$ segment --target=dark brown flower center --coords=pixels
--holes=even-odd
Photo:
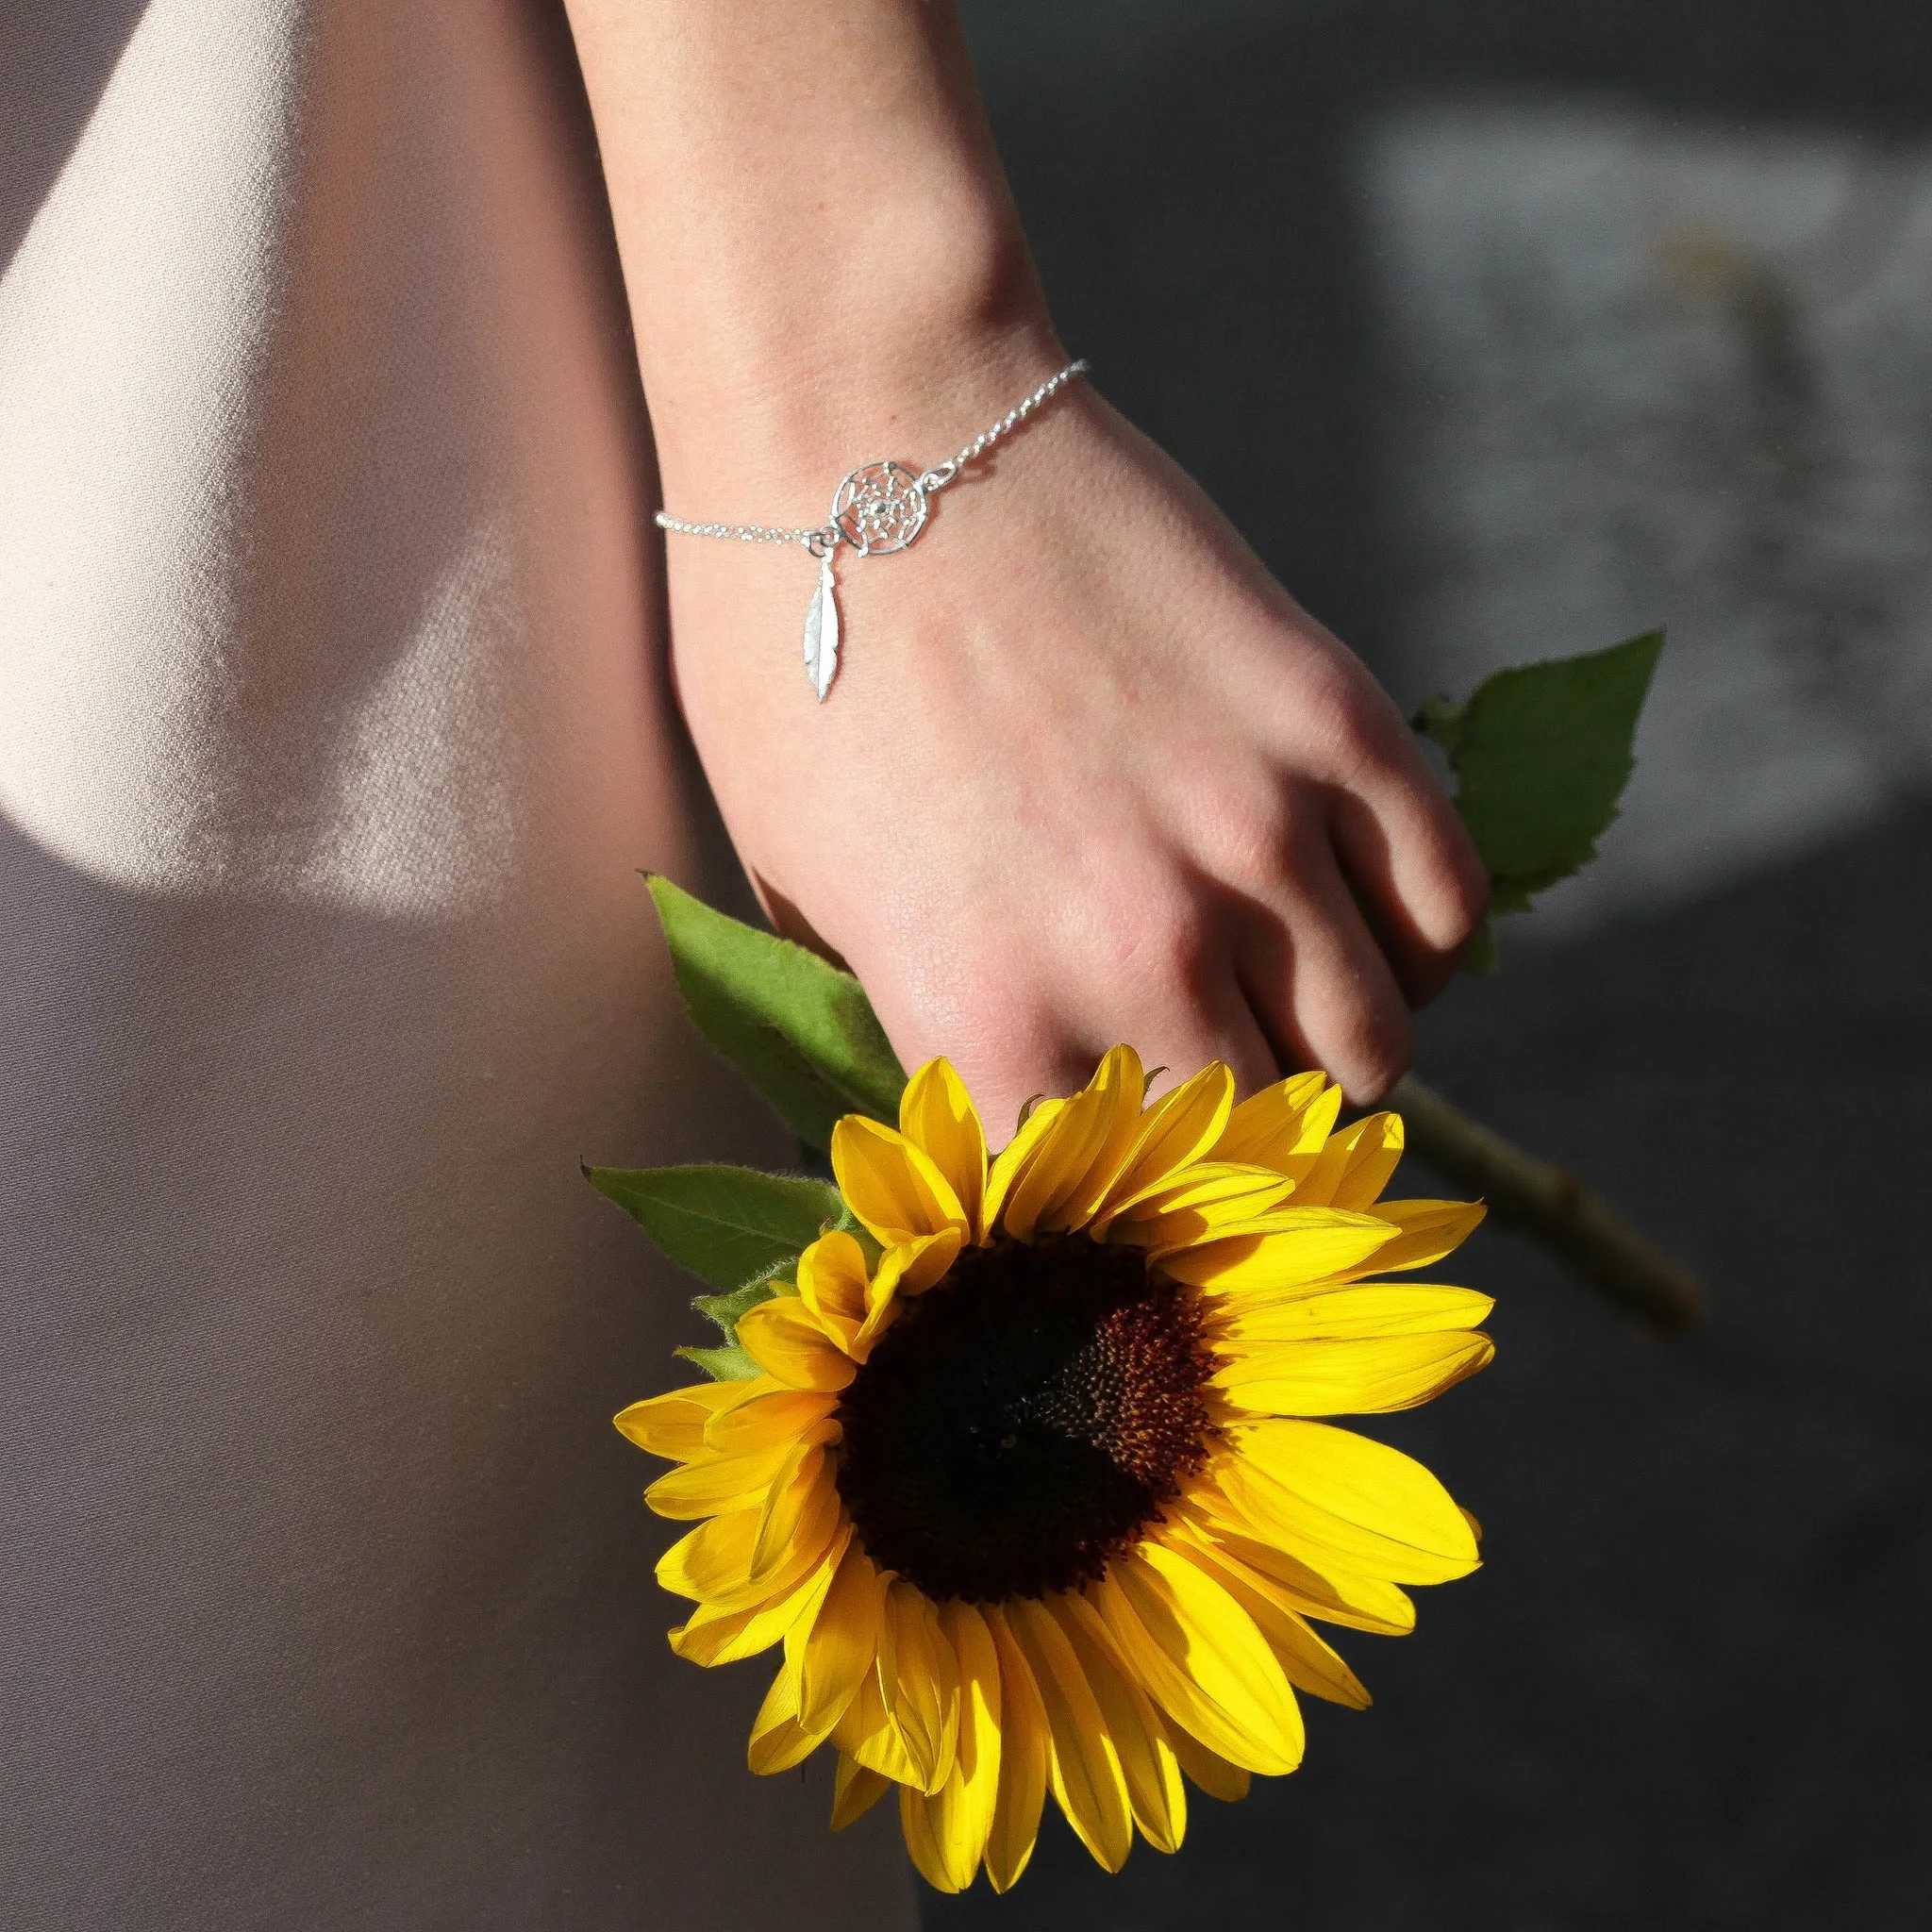
[[[867,1553],[937,1600],[997,1601],[1074,1588],[1098,1577],[1203,1466],[1211,1435],[1206,1387],[1216,1362],[1204,1339],[1201,1297],[1149,1267],[1138,1251],[1074,1235],[967,1250],[941,1284],[908,1306],[849,1386],[839,1411],[844,1433],[837,1484]]]

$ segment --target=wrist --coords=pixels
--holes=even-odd
[[[1016,221],[974,192],[924,192],[898,209],[874,203],[833,246],[815,237],[804,259],[771,262],[757,289],[708,304],[684,300],[639,342],[666,503],[698,511],[780,521],[817,521],[838,476],[860,462],[889,455],[921,466],[947,456],[1066,361]]]

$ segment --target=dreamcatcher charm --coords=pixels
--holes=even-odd
[[[801,543],[819,563],[818,581],[808,608],[803,633],[803,658],[815,697],[824,702],[839,669],[841,634],[834,574],[834,553],[842,544],[858,557],[891,555],[908,548],[926,526],[932,493],[950,485],[962,472],[1073,378],[1085,373],[1088,364],[1078,359],[1059,371],[957,455],[919,473],[889,458],[866,464],[843,476],[832,499],[827,524],[812,528],[691,522],[658,510],[655,520],[660,528],[681,534],[758,543]]]

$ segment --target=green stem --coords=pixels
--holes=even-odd
[[[1388,1102],[1406,1121],[1408,1149],[1457,1186],[1482,1196],[1497,1220],[1536,1239],[1586,1280],[1660,1334],[1681,1335],[1700,1327],[1707,1312],[1703,1291],[1696,1277],[1618,1216],[1570,1170],[1534,1158],[1461,1111],[1411,1075],[1400,1081]]]

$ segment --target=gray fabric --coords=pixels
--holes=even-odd
[[[742,1747],[768,1666],[703,1673],[670,1657],[650,1562],[665,1539],[638,1499],[652,1466],[608,1427],[615,1408],[671,1381],[688,1291],[578,1179],[575,1161],[783,1157],[783,1141],[720,1075],[679,1016],[635,868],[653,865],[715,891],[724,874],[669,716],[645,520],[648,457],[589,134],[560,20],[515,0],[155,0],[148,7],[0,1],[0,1408],[6,1417],[0,1529],[0,1921],[10,1926],[909,1926],[910,1895],[889,1809],[834,1839],[824,1776],[752,1779]]]

